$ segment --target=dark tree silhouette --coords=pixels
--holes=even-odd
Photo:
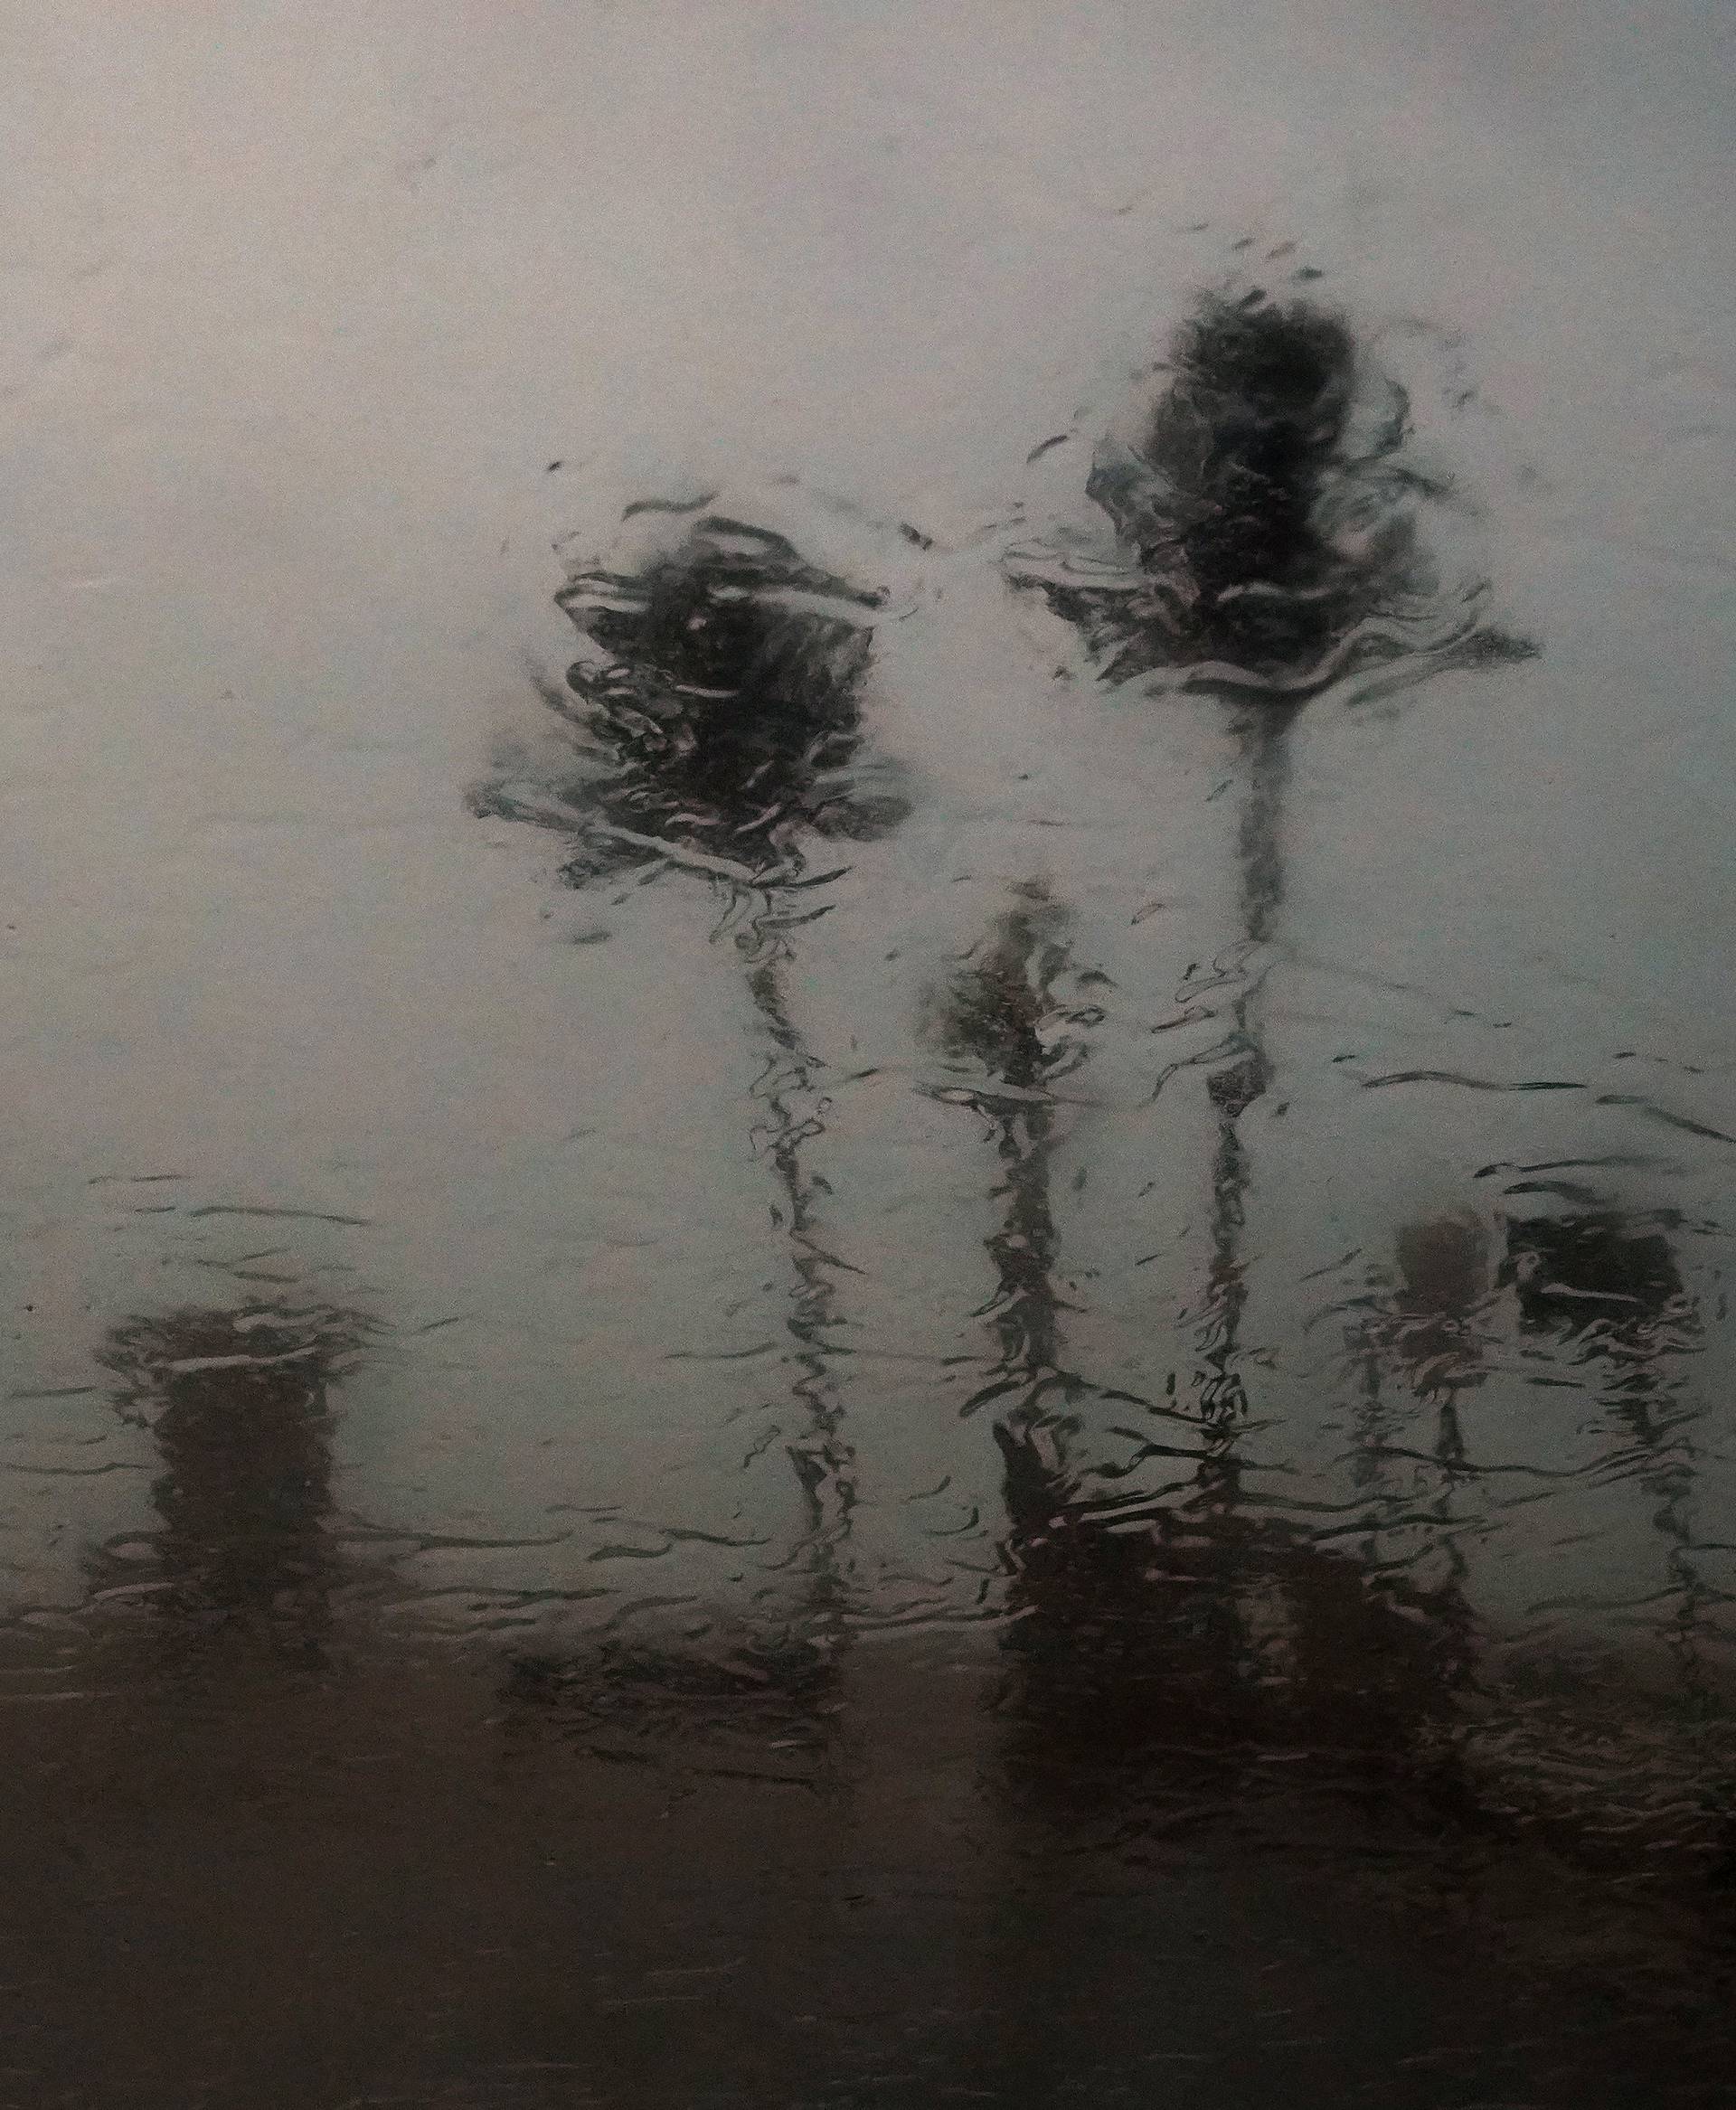
[[[787,537],[715,510],[709,500],[684,506],[636,505],[628,516],[660,515],[666,535],[631,568],[581,570],[556,598],[587,641],[563,687],[541,692],[571,731],[573,771],[545,791],[499,780],[473,795],[475,808],[555,828],[576,846],[561,876],[577,888],[632,869],[649,876],[665,868],[702,878],[724,901],[717,934],[731,931],[764,1038],[764,1065],[753,1088],[755,1144],[769,1159],[778,1196],[774,1213],[788,1248],[792,1281],[786,1320],[799,1426],[786,1447],[808,1512],[805,1542],[807,1644],[834,1647],[844,1608],[839,1562],[854,1502],[854,1462],[828,1363],[840,1266],[819,1221],[824,1183],[807,1169],[803,1148],[826,1128],[825,1065],[807,1046],[792,1012],[787,979],[802,926],[826,913],[825,882],[839,873],[807,870],[816,843],[866,839],[897,824],[904,806],[855,768],[864,749],[862,697],[872,663],[871,617],[885,599],[807,562]]]
[[[1443,585],[1418,532],[1420,507],[1446,495],[1443,486],[1407,460],[1411,407],[1405,391],[1371,368],[1344,317],[1307,301],[1274,302],[1258,288],[1240,297],[1209,294],[1175,334],[1165,364],[1170,381],[1134,447],[1108,440],[1099,448],[1086,489],[1111,523],[1127,560],[1119,575],[1040,562],[1023,572],[1081,633],[1112,680],[1166,671],[1173,684],[1299,702],[1348,674],[1386,664],[1399,683],[1447,665],[1527,655],[1535,648],[1486,624],[1487,581]]]
[[[850,769],[863,747],[862,692],[873,654],[867,619],[884,599],[806,563],[786,537],[700,507],[670,510],[681,534],[633,572],[581,571],[556,598],[592,647],[569,669],[564,689],[542,686],[544,700],[571,730],[574,769],[548,794],[531,795],[505,781],[483,787],[472,799],[477,809],[566,829],[580,845],[565,875],[574,884],[663,859],[747,888],[788,885],[802,876],[805,846],[816,837],[863,838],[896,824],[902,809],[886,795],[865,792]]]

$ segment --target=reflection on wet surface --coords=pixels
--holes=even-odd
[[[619,381],[544,429],[516,363],[558,330],[505,325],[478,370],[507,404],[393,551],[368,500],[476,410],[467,351],[365,472],[322,453],[307,491],[237,495],[228,398],[193,531],[151,476],[191,623],[82,559],[127,453],[65,380],[91,498],[42,560],[85,598],[19,752],[9,946],[31,975],[7,1199],[16,1267],[0,1468],[0,2110],[298,2110],[1107,2104],[1532,2110],[1731,2101],[1736,1770],[1726,1078],[1720,994],[1686,966],[1707,904],[1612,916],[1602,829],[1643,874],[1696,854],[1702,663],[1716,661],[1700,561],[1646,556],[1722,401],[1683,309],[1681,358],[1572,298],[1638,306],[1592,232],[1572,255],[1435,280],[1453,230],[1395,232],[1374,185],[1320,205],[1313,247],[1179,202],[1194,155],[1228,180],[1214,137],[1123,185],[1101,109],[1143,141],[1167,66],[1253,161],[1257,130],[1173,24],[1133,103],[1055,104],[1049,174],[985,235],[1024,89],[998,89],[938,212],[890,126],[948,93],[949,4],[898,54],[861,26],[787,24],[749,52],[693,18],[731,100],[768,98],[737,167],[704,125],[614,143],[651,192],[599,207],[580,323],[609,337],[607,285],[680,287],[622,337]],[[505,297],[484,251],[522,221],[513,272],[543,286],[552,220],[611,177],[526,99],[540,28],[454,36],[452,105],[397,80],[430,136],[394,146],[379,282],[316,327],[382,360],[365,402],[396,401],[420,274],[458,254],[449,321]],[[644,123],[647,31],[582,8],[592,120],[622,68]],[[123,652],[168,726],[161,742],[79,714]],[[836,373],[799,316],[873,281],[877,298]],[[296,642],[252,614],[268,542],[310,596]],[[823,164],[869,108],[876,129],[825,208],[791,140]],[[951,339],[892,297],[906,280],[972,327],[967,380]],[[1629,381],[1572,410],[1580,334]],[[1467,158],[1459,118],[1416,148],[1430,181]],[[238,372],[278,325],[250,280]],[[1334,96],[1382,61],[1326,40]],[[641,259],[664,221],[705,235]]]

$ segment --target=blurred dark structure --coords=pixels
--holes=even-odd
[[[1510,1221],[1499,1281],[1515,1297],[1522,1333],[1578,1366],[1589,1389],[1601,1394],[1621,1433],[1626,1460],[1652,1506],[1652,1522],[1664,1548],[1671,1642],[1684,1691],[1699,1713],[1727,1715],[1722,1680],[1711,1674],[1707,1615],[1722,1597],[1703,1572],[1702,1525],[1696,1522],[1700,1459],[1695,1433],[1700,1406],[1684,1381],[1684,1359],[1699,1344],[1700,1314],[1680,1270],[1671,1217],[1636,1218],[1615,1208],[1593,1204],[1557,1216],[1536,1216]]]
[[[160,1526],[148,1536],[145,1603],[161,1636],[184,1644],[232,1640],[276,1657],[316,1657],[326,1636],[336,1552],[327,1529],[332,1509],[332,1390],[360,1356],[369,1328],[358,1315],[325,1308],[250,1307],[185,1311],[132,1320],[110,1333],[101,1358],[120,1381],[116,1403],[123,1414],[150,1427],[164,1469],[152,1490]],[[139,1564],[110,1547],[92,1557],[91,1579],[100,1588],[140,1581]]]
[[[1689,1305],[1666,1227],[1637,1225],[1613,1209],[1596,1209],[1573,1214],[1516,1220],[1509,1223],[1499,1281],[1514,1291],[1524,1328],[1532,1334],[1550,1333],[1603,1341],[1610,1349],[1629,1352],[1644,1349],[1665,1319],[1685,1317]]]
[[[1472,1322],[1491,1290],[1489,1240],[1486,1228],[1474,1218],[1446,1214],[1401,1226],[1394,1241],[1398,1286],[1381,1327],[1381,1347],[1402,1366],[1420,1396],[1447,1398],[1478,1380],[1480,1357]]]
[[[1274,1765],[1303,1767],[1311,1785],[1362,1805],[1370,1794],[1432,1822],[1467,1813],[1455,1710],[1472,1673],[1476,1638],[1458,1595],[1420,1590],[1401,1578],[1372,1575],[1354,1556],[1311,1543],[1304,1529],[1224,1499],[1208,1480],[1184,1499],[1087,1497],[1014,1431],[1002,1431],[1012,1580],[1002,1649],[1014,1679],[1006,1704],[1014,1728],[1014,1764],[1052,1804],[1135,1803],[1189,1823],[1235,1819],[1241,1800],[1258,1801],[1274,1786]]]

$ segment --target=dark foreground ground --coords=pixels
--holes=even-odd
[[[650,1663],[478,1664],[372,1653],[296,1671],[249,1658],[86,1660],[86,1689],[51,1700],[29,1666],[1,1727],[0,1978],[7,2010],[0,2104],[33,2110],[361,2110],[366,2106],[1098,2105],[1643,2105],[1731,2102],[1730,1895],[1715,1862],[1488,1816],[1450,1766],[1403,1777],[1375,1751],[1237,1747],[1199,1716],[1188,1744],[1130,1738],[1110,1705],[1099,1736],[1083,1688],[1072,1719],[1031,1702],[1032,1674],[993,1650],[969,1657],[857,1642],[830,1661],[747,1661],[703,1679]]]

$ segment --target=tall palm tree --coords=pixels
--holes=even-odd
[[[1220,697],[1230,710],[1242,780],[1235,839],[1238,935],[1218,965],[1236,988],[1222,1039],[1186,1066],[1205,1065],[1218,1133],[1212,1170],[1212,1247],[1199,1341],[1201,1408],[1217,1432],[1203,1472],[1203,1492],[1234,1496],[1237,1429],[1248,1405],[1238,1355],[1248,1287],[1241,1249],[1250,1167],[1242,1121],[1273,1081],[1260,1003],[1267,959],[1285,891],[1283,813],[1294,728],[1305,702],[1355,676],[1357,697],[1389,693],[1443,668],[1526,655],[1535,648],[1489,624],[1486,579],[1443,587],[1421,543],[1419,509],[1441,491],[1406,459],[1411,406],[1402,388],[1372,371],[1345,317],[1308,301],[1276,302],[1256,289],[1206,295],[1169,345],[1166,386],[1133,444],[1107,439],[1099,448],[1086,488],[1114,532],[1109,552],[1071,547],[1010,559],[1013,578],[1034,586],[1080,633],[1107,682],[1137,682],[1156,695],[1194,690]]]
[[[1158,1077],[1154,1099],[1179,1068],[1204,1067],[1216,1131],[1211,1170],[1211,1243],[1197,1341],[1196,1397],[1205,1439],[1189,1502],[1147,1512],[1153,1533],[1088,1531],[1083,1515],[1057,1519],[1056,1488],[1008,1479],[1014,1537],[1023,1546],[1014,1644],[1035,1667],[1051,1727],[1087,1718],[1076,1656],[1084,1633],[1113,1687],[1118,1735],[1137,1750],[1183,1732],[1210,1748],[1307,1732],[1395,1760],[1429,1746],[1465,1651],[1457,1597],[1392,1585],[1377,1599],[1363,1590],[1356,1564],[1312,1544],[1306,1531],[1248,1512],[1241,1493],[1240,1436],[1249,1410],[1240,1344],[1249,1286],[1242,1243],[1252,1170],[1245,1119],[1272,1087],[1262,990],[1285,894],[1284,810],[1295,725],[1307,701],[1354,677],[1356,694],[1388,693],[1445,666],[1520,655],[1531,649],[1486,623],[1485,581],[1443,590],[1420,542],[1417,507],[1434,494],[1404,460],[1410,407],[1401,391],[1371,372],[1345,319],[1305,301],[1280,305],[1256,292],[1208,296],[1170,344],[1167,387],[1133,444],[1103,443],[1086,487],[1114,531],[1108,551],[1078,545],[1012,558],[1008,569],[1078,629],[1104,681],[1217,696],[1231,712],[1241,787],[1235,834],[1237,937],[1214,965],[1231,994],[1218,1041]],[[1274,1600],[1287,1607],[1283,1706],[1263,1665]],[[1094,1737],[1111,1735],[1100,1711],[1090,1711]]]
[[[542,696],[571,733],[573,769],[550,789],[496,780],[474,796],[475,808],[558,829],[573,845],[562,878],[576,888],[631,871],[647,879],[666,871],[701,880],[722,902],[714,937],[732,938],[762,1032],[764,1065],[754,1087],[754,1141],[770,1161],[791,1276],[785,1323],[797,1427],[787,1446],[808,1517],[801,1549],[807,1642],[816,1648],[835,1645],[844,1603],[840,1563],[855,1498],[853,1456],[829,1365],[840,1260],[819,1221],[823,1184],[807,1167],[803,1147],[824,1131],[827,1105],[821,1062],[793,1016],[788,980],[802,926],[826,913],[825,884],[840,871],[809,869],[815,844],[868,838],[897,824],[898,800],[868,788],[855,767],[863,748],[862,692],[872,656],[871,623],[886,600],[806,560],[786,535],[731,516],[708,499],[678,505],[650,502],[627,509],[633,557],[579,571],[557,598],[586,642],[562,688],[543,684]]]

